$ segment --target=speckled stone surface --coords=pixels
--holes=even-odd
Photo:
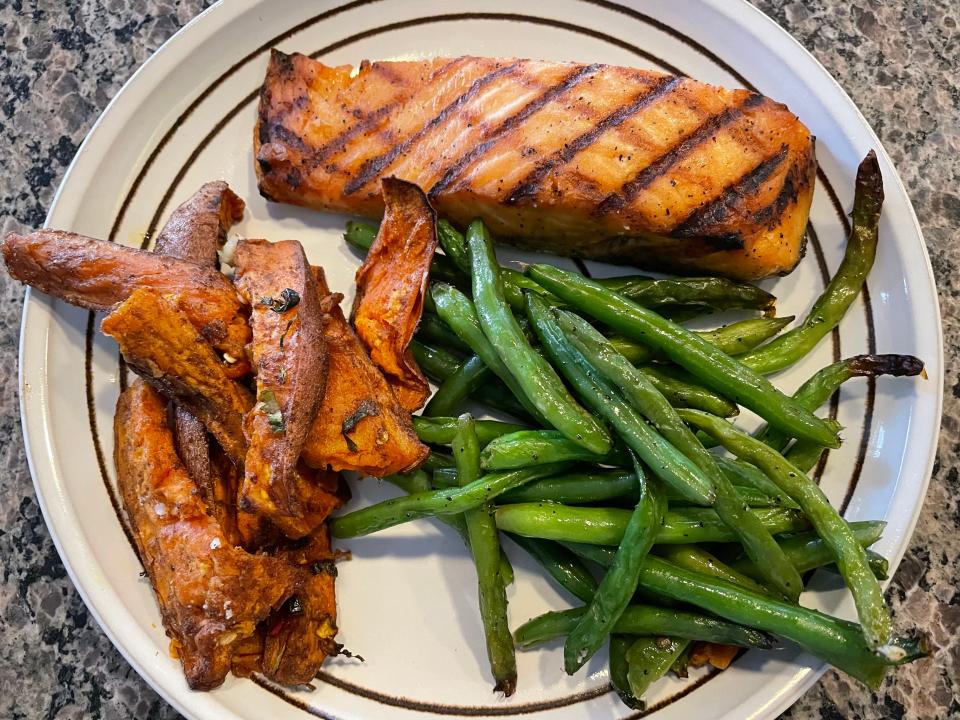
[[[905,182],[921,222],[939,285],[946,344],[946,393],[940,449],[927,500],[914,539],[887,595],[902,623],[929,629],[939,649],[934,659],[902,668],[874,694],[831,671],[784,716],[796,720],[874,720],[880,718],[935,720],[960,717],[960,345],[960,32],[960,6],[953,0],[875,3],[868,0],[821,0],[786,2],[763,0],[757,3],[812,51],[854,99],[879,134]],[[64,571],[43,522],[27,469],[17,411],[15,360],[23,290],[0,270],[0,365],[8,370],[0,378],[0,718],[174,718],[179,717],[130,668],[92,620]],[[61,176],[88,129],[125,80],[168,37],[211,2],[207,0],[5,0],[0,3],[0,131],[4,143],[0,165],[0,233],[41,225]]]

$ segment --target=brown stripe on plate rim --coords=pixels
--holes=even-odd
[[[537,193],[544,178],[556,167],[561,167],[574,158],[577,154],[590,146],[605,132],[618,127],[653,102],[668,94],[680,84],[684,78],[676,75],[666,75],[656,79],[627,105],[621,106],[598,122],[594,127],[569,141],[562,147],[536,165],[507,195],[505,202],[509,205],[513,205]]]
[[[376,177],[400,155],[409,151],[411,147],[436,127],[445,122],[449,116],[472,100],[482,89],[495,80],[515,72],[521,67],[522,63],[515,62],[507,65],[495,65],[496,69],[476,79],[467,90],[453,100],[419,129],[399,143],[395,144],[386,152],[376,157],[366,160],[361,166],[357,175],[344,185],[343,195],[352,195]]]
[[[149,168],[183,122],[205,99],[207,95],[241,67],[274,44],[282,39],[290,36],[316,22],[323,17],[334,15],[353,7],[368,4],[372,0],[359,0],[315,17],[272,39],[237,63],[207,88],[187,109],[161,139],[148,158],[128,192],[119,210],[111,231],[111,240],[115,237],[127,209]],[[639,56],[665,66],[665,63],[634,46],[601,33],[558,21],[554,21],[543,18],[535,18],[528,16],[514,16],[510,14],[497,14],[510,16],[493,18],[487,17],[481,19],[513,19],[566,29],[593,37],[599,37],[606,40],[612,44],[632,50]],[[92,370],[86,374],[89,425],[98,457],[102,459],[102,452],[92,399],[93,381]],[[105,465],[101,462],[100,467],[101,476],[110,496],[116,515],[125,532],[128,532],[123,516],[115,499],[114,490],[107,475]],[[847,220],[837,199],[836,193],[825,173],[818,169],[818,175],[830,196],[841,222],[847,225]],[[643,20],[644,16],[616,5],[595,0],[580,0],[584,2],[611,7]],[[162,205],[157,212],[158,217],[161,213],[185,172],[182,168],[175,183],[169,189]],[[743,82],[746,87],[753,88],[750,84],[707,50],[705,54],[720,65],[728,69]],[[255,99],[258,91],[257,90],[231,111],[231,116],[237,113],[242,107]],[[215,129],[204,138],[204,144],[208,143],[226,124],[226,118]],[[695,688],[691,686],[657,707],[662,707],[690,692]],[[92,363],[92,331],[86,348],[87,363]],[[435,22],[434,18],[424,19],[417,18],[417,22],[406,23],[405,26]],[[822,249],[814,233],[813,237],[815,252],[822,257]],[[320,717],[330,718],[314,708],[303,708],[308,712]],[[870,324],[868,331],[872,336],[875,330],[872,325],[873,318],[872,309],[868,313]],[[834,353],[838,353],[838,333],[834,330]],[[202,147],[195,150],[189,158],[192,163],[202,150]],[[864,301],[869,307],[870,303],[868,294],[865,293]],[[865,452],[866,448],[862,442],[861,447],[861,455]],[[466,13],[462,15],[476,16],[484,14]],[[694,47],[703,48],[692,41],[688,41]],[[659,27],[657,20],[648,23]],[[128,533],[128,538],[135,550],[132,538]],[[670,67],[677,74],[682,74],[680,71]],[[868,412],[872,412],[872,402],[868,408]],[[374,33],[361,33],[361,37]],[[291,703],[293,698],[283,698]],[[92,324],[88,324],[88,330],[92,330]],[[91,323],[94,314],[90,313]],[[851,491],[856,484],[854,480]]]
[[[387,694],[361,687],[322,671],[316,675],[316,679],[350,693],[391,706],[416,711],[448,716],[469,717],[497,717],[530,714],[565,707],[601,697],[612,692],[614,688],[608,683],[595,688],[564,697],[515,705],[504,705],[472,706],[425,702]]]
[[[576,86],[588,75],[594,74],[603,64],[581,65],[560,82],[548,88],[543,89],[541,93],[487,134],[481,142],[449,166],[439,180],[430,189],[428,194],[431,198],[445,189],[477,158],[483,154],[495,143],[502,139],[504,135],[512,131],[538,111],[563,94]]]
[[[706,47],[673,27],[646,14],[627,6],[605,0],[579,0],[582,2],[626,15],[645,24],[655,28],[681,42],[705,57],[719,67],[727,72],[738,81],[747,89],[757,91],[756,87],[746,77],[725,61]]]
[[[638,720],[647,717],[679,700],[705,685],[712,680],[720,675],[723,671],[717,668],[711,666],[703,677],[698,678],[695,682],[689,683],[681,690],[674,694],[625,717],[621,720]],[[737,655],[731,663],[731,664],[741,657],[745,651],[741,651]]]
[[[742,116],[744,111],[762,103],[767,98],[756,93],[752,93],[736,105],[725,108],[720,112],[710,116],[690,133],[643,168],[632,178],[623,184],[620,190],[609,194],[597,207],[592,214],[598,216],[619,211],[633,200],[638,193],[723,128],[738,120]]]
[[[125,513],[121,510],[121,502],[116,489],[110,481],[102,446],[99,440],[99,429],[96,414],[96,405],[93,386],[93,346],[95,341],[96,321],[97,314],[91,310],[87,316],[87,321],[85,331],[85,355],[84,362],[85,396],[89,428],[92,436],[96,460],[101,477],[114,512],[128,541],[136,556],[142,565],[138,548],[135,541],[133,532],[127,521]],[[124,368],[120,367],[121,374]]]

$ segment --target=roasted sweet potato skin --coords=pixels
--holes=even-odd
[[[423,192],[414,184],[394,178],[384,178],[381,182],[385,214],[375,241],[356,275],[356,295],[351,318],[358,335],[370,354],[371,359],[382,370],[401,405],[410,412],[420,409],[430,396],[429,384],[408,349],[422,313],[432,259],[437,246],[436,215]]]
[[[135,291],[102,321],[101,330],[117,341],[128,365],[156,389],[201,420],[234,463],[242,463],[246,454],[246,443],[243,431],[243,417],[254,404],[253,396],[241,385],[227,376],[224,367],[210,345],[186,318],[186,314],[154,289],[142,288]]]
[[[206,182],[189,198],[176,208],[159,233],[154,248],[155,253],[193,262],[214,269],[218,267],[218,249],[226,240],[227,231],[242,218],[245,203],[222,181]],[[225,476],[218,472],[219,468],[211,459],[210,441],[203,423],[184,408],[177,406],[174,410],[173,428],[178,455],[201,490],[210,510],[223,525],[235,526],[236,488],[235,478]],[[226,470],[232,476],[232,467]]]
[[[218,249],[226,240],[227,231],[242,218],[245,204],[223,181],[206,182],[187,200],[175,209],[157,237],[154,249],[156,253],[193,262],[205,267],[216,268],[218,264]]]
[[[302,247],[298,241],[269,242],[260,240],[243,240],[238,245],[235,258],[235,282],[240,293],[251,306],[252,341],[251,352],[256,371],[257,403],[245,416],[244,428],[248,443],[244,481],[241,491],[241,505],[261,514],[295,516],[302,515],[299,499],[293,488],[297,461],[323,394],[327,371],[327,353],[321,327],[320,309],[315,281]]]
[[[150,288],[171,300],[203,338],[234,361],[224,363],[229,374],[236,376],[246,373],[245,348],[250,336],[246,310],[229,280],[216,270],[191,262],[131,248],[73,233],[44,229],[25,236],[9,233],[3,242],[2,251],[9,273],[16,279],[74,305],[97,311],[108,311],[126,299],[138,288]]]
[[[220,685],[230,668],[234,646],[255,633],[257,625],[298,590],[304,580],[303,573],[279,556],[253,555],[229,543],[217,521],[208,514],[195,486],[175,452],[172,434],[167,423],[167,401],[142,381],[134,381],[119,398],[115,420],[115,459],[122,500],[143,563],[156,592],[165,628],[180,659],[190,688],[208,690]]]
[[[313,467],[330,467],[336,470],[352,470],[377,477],[410,470],[418,466],[429,454],[429,449],[419,441],[413,428],[409,413],[400,405],[383,376],[371,360],[339,307],[342,295],[330,292],[322,269],[313,267],[322,306],[323,332],[327,345],[329,366],[326,389],[318,412],[304,445],[302,459]]]

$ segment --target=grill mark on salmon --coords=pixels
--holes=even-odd
[[[622,124],[642,109],[670,92],[682,82],[685,78],[674,76],[663,76],[642,92],[628,105],[621,107],[598,122],[593,128],[570,141],[562,148],[543,161],[532,171],[507,195],[506,203],[510,205],[518,204],[524,199],[537,193],[544,178],[556,167],[565,165],[575,156],[595,142],[603,133]]]
[[[349,141],[379,126],[381,122],[400,106],[407,97],[407,86],[403,88],[392,102],[383,105],[359,118],[357,123],[353,125],[320,147],[311,150],[304,162],[310,172],[326,160],[344,149]],[[403,83],[403,78],[393,71],[387,72],[384,69],[389,67],[389,63],[374,63],[368,72],[377,71],[391,78],[392,84]],[[459,58],[447,63],[432,73],[426,82],[430,84],[461,63],[463,59]],[[335,171],[337,166],[333,164],[329,171]]]
[[[516,113],[503,121],[501,125],[486,135],[485,140],[453,163],[430,189],[428,195],[432,197],[449,187],[465,168],[482,156],[496,143],[542,108],[573,88],[586,77],[595,73],[603,65],[593,64],[588,66],[583,66],[573,71],[562,81],[545,90]]]
[[[729,215],[731,207],[748,194],[757,192],[763,182],[770,178],[787,157],[788,149],[784,144],[779,152],[756,165],[736,181],[725,188],[719,197],[696,209],[685,219],[681,221],[670,233],[671,237],[688,238],[705,234],[711,226],[715,226]]]
[[[655,180],[663,175],[680,160],[726,125],[730,124],[742,117],[744,110],[755,107],[767,99],[755,93],[750,95],[740,105],[726,108],[721,112],[710,117],[690,134],[661,155],[657,160],[643,168],[630,180],[624,184],[619,192],[608,195],[596,208],[595,215],[603,215],[621,210],[643,190]]]
[[[479,92],[485,86],[497,79],[515,71],[520,65],[519,61],[508,65],[504,65],[474,81],[468,90],[442,109],[439,114],[434,117],[413,134],[403,141],[391,147],[387,152],[364,162],[357,176],[350,180],[344,187],[343,194],[348,195],[355,193],[374,178],[398,156],[406,151],[433,128],[446,121],[450,115],[463,106]]]
[[[788,171],[782,187],[773,202],[755,212],[752,217],[755,223],[771,227],[777,223],[785,212],[787,208],[795,199],[797,194],[805,190],[809,185],[809,169],[814,165],[811,155],[805,155],[797,160]]]

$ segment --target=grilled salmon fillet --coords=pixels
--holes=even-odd
[[[502,239],[523,247],[560,254],[679,271],[705,271],[750,280],[791,271],[803,254],[805,231],[816,173],[813,139],[808,129],[783,105],[747,90],[729,90],[658,72],[605,65],[472,57],[363,63],[356,74],[350,66],[329,67],[306,56],[273,51],[262,90],[254,141],[260,192],[268,199],[321,209],[377,216],[384,212],[379,179],[392,176],[420,185],[440,214],[463,226],[478,216]]]

